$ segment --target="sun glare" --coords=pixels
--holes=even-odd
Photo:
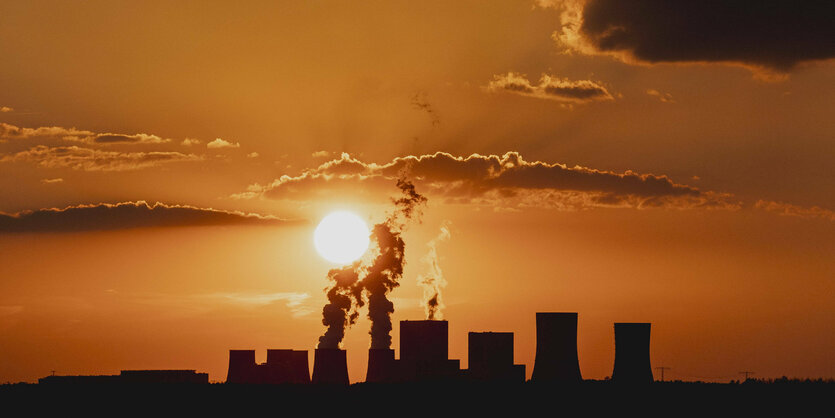
[[[314,235],[314,245],[319,254],[325,259],[334,263],[345,264],[352,262],[360,258],[367,250],[369,243],[369,231],[365,222],[356,214],[346,211],[338,211],[329,214],[323,218],[315,230]]]

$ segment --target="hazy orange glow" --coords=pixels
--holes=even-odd
[[[314,349],[323,329],[322,316],[329,269],[363,254],[318,253],[313,235],[319,221],[334,211],[349,211],[370,227],[388,218],[397,197],[396,177],[408,175],[429,203],[404,232],[406,266],[400,286],[393,291],[394,349],[398,347],[398,320],[425,318],[424,289],[417,280],[431,270],[425,260],[431,252],[443,270],[443,318],[449,321],[450,356],[467,364],[467,331],[514,331],[516,363],[534,367],[535,311],[579,312],[579,362],[585,379],[610,376],[614,357],[613,322],[652,322],[652,366],[669,366],[669,378],[716,381],[737,380],[739,370],[756,370],[756,377],[834,377],[835,349],[835,127],[835,71],[827,51],[816,53],[814,42],[790,57],[741,55],[732,42],[714,56],[696,52],[679,56],[629,38],[605,50],[606,25],[638,25],[640,21],[594,9],[586,29],[555,33],[571,16],[548,0],[378,2],[251,2],[244,8],[229,2],[14,2],[0,4],[0,86],[0,369],[0,382],[32,381],[49,374],[115,373],[122,369],[186,368],[209,372],[211,381],[225,381],[228,349],[255,349],[263,362],[268,348]],[[370,327],[365,308],[345,338],[351,381],[364,380]],[[449,227],[449,237],[430,249],[442,226]],[[764,82],[758,73],[778,76]]]

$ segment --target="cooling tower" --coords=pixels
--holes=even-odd
[[[292,383],[303,384],[307,384],[311,382],[308,358],[308,350],[293,350],[291,358],[291,375]]]
[[[578,313],[545,313],[537,312],[536,317],[536,350],[535,363],[531,380],[539,382],[574,383],[582,381],[577,354],[577,329]]]
[[[227,376],[227,383],[252,383],[255,379],[256,368],[255,357],[255,350],[229,350],[229,366]]]
[[[615,360],[612,378],[613,382],[638,383],[653,383],[653,378],[650,360],[650,323],[614,323],[615,339]]]
[[[396,378],[394,350],[390,349],[369,349],[368,364],[366,382],[374,383],[391,382]]]
[[[328,384],[349,385],[349,381],[347,369],[347,364],[346,351],[339,349],[316,349],[314,357],[314,365],[312,381],[315,384]]]

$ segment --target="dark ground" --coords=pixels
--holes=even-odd
[[[321,416],[325,414],[342,417],[367,416],[519,416],[538,415],[585,416],[688,416],[692,415],[711,416],[832,416],[835,411],[835,381],[803,381],[779,380],[772,382],[751,381],[740,384],[720,384],[677,382],[659,382],[641,386],[618,384],[606,381],[586,381],[577,385],[552,385],[528,383],[511,385],[499,385],[468,383],[444,384],[355,384],[348,387],[332,387],[313,385],[288,386],[207,384],[85,385],[9,384],[0,386],[0,416],[84,415],[137,416]],[[21,413],[8,413],[20,409]]]

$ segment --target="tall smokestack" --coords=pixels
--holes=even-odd
[[[653,378],[650,360],[650,323],[614,323],[615,339],[615,360],[612,378],[613,382],[638,383],[653,383]]]
[[[545,313],[537,312],[536,317],[536,354],[534,367],[531,380],[539,382],[574,383],[582,381],[579,365],[577,350],[577,331],[578,313]]]
[[[253,383],[257,380],[256,373],[255,350],[229,350],[229,364],[226,383]]]
[[[366,382],[373,383],[384,383],[394,381],[396,377],[394,350],[385,348],[377,349],[369,349],[368,365],[366,378]]]
[[[312,383],[317,384],[349,385],[349,380],[347,368],[347,364],[346,351],[341,349],[335,349],[319,348],[315,350]]]

